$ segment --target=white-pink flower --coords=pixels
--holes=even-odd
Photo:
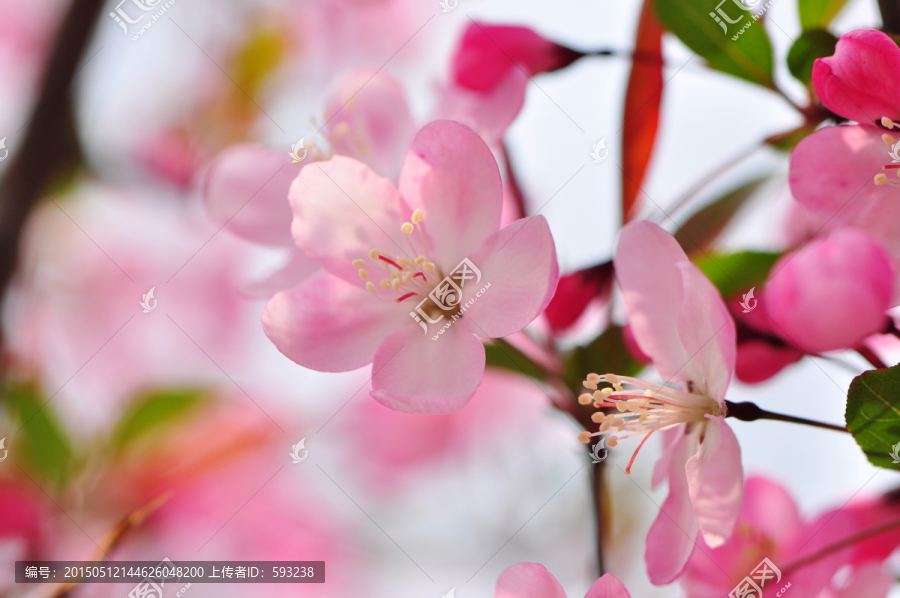
[[[556,578],[542,565],[534,563],[521,562],[505,569],[498,578],[495,590],[495,598],[567,598],[565,591]],[[584,598],[631,598],[629,593],[622,582],[612,574],[606,574],[595,581]]]
[[[653,432],[663,432],[663,455],[653,471],[654,486],[667,479],[670,492],[648,535],[645,554],[650,580],[659,586],[673,581],[684,569],[699,531],[710,548],[722,545],[732,534],[743,499],[743,476],[739,443],[726,421],[725,393],[734,371],[736,348],[736,327],[717,289],[687,257],[673,237],[661,228],[646,221],[636,221],[623,228],[613,263],[633,334],[641,350],[651,358],[665,385],[623,376],[589,374],[584,385],[596,392],[582,396],[581,401],[593,400],[597,406],[616,406],[619,413],[595,414],[594,421],[600,423],[600,431],[594,434],[607,436],[607,446],[615,446],[621,438],[643,435],[642,445]],[[611,383],[612,388],[597,389],[599,382]],[[671,382],[679,383],[677,388],[666,385]]]
[[[372,396],[390,408],[411,412],[448,413],[465,406],[481,382],[486,360],[481,337],[499,338],[523,329],[546,307],[559,279],[555,248],[546,220],[540,216],[522,219],[500,229],[502,194],[499,167],[485,142],[469,128],[453,121],[435,121],[418,132],[399,176],[399,188],[358,161],[341,155],[303,169],[291,187],[289,198],[294,217],[292,227],[293,239],[308,257],[321,262],[323,269],[302,283],[271,298],[263,315],[264,330],[281,352],[300,365],[320,371],[349,371],[373,362]],[[480,272],[480,282],[467,280],[460,297],[446,296],[448,308],[438,308],[428,295],[466,259]]]

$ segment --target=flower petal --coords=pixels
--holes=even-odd
[[[279,291],[293,287],[297,285],[321,269],[321,264],[308,258],[305,253],[294,247],[291,252],[287,263],[261,280],[242,284],[240,291],[247,297],[253,299],[267,299]]]
[[[477,249],[499,229],[502,204],[502,189],[499,168],[493,155],[482,139],[468,127],[452,121],[435,121],[420,130],[404,163],[399,185],[400,192],[412,210],[421,209],[424,216],[422,224],[432,242],[435,261],[445,268],[451,268]]]
[[[837,114],[860,123],[873,124],[884,116],[897,120],[900,114],[900,50],[895,42],[885,33],[876,30],[858,29],[842,35],[838,42],[833,56],[816,60],[813,70],[813,82],[816,93],[824,105]]]
[[[484,93],[473,91],[451,83],[441,90],[434,118],[446,119],[460,122],[470,127],[476,132],[491,146],[499,144],[506,130],[516,118],[523,107],[529,80],[525,73],[518,69],[514,69],[491,91]]]
[[[478,388],[484,373],[485,363],[485,351],[481,342],[473,335],[464,319],[459,319],[435,339],[437,327],[425,334],[413,322],[388,337],[376,352],[373,365],[372,396],[387,407],[401,411],[434,414],[451,413],[464,407]]]
[[[388,256],[408,253],[407,241],[400,229],[402,223],[400,215],[405,206],[397,190],[389,180],[379,176],[364,164],[347,157],[335,156],[331,160],[312,164],[302,170],[290,187],[289,197],[293,214],[292,233],[297,244],[313,259],[319,260],[331,272],[358,286],[364,285],[351,261],[367,258],[371,250],[377,250]]]
[[[630,598],[630,595],[623,583],[614,575],[607,573],[598,579],[591,587],[584,598]]]
[[[403,159],[413,138],[414,125],[402,84],[386,72],[373,69],[359,69],[342,79],[326,103],[326,114],[331,115],[326,125],[334,153],[355,158],[368,165],[376,172],[393,180],[397,179]]]
[[[216,157],[205,176],[202,191],[203,202],[212,220],[219,226],[224,225],[230,232],[261,245],[288,246],[293,245],[290,232],[291,212],[287,197],[291,181],[297,176],[300,166],[291,164],[286,151],[280,151],[253,144],[241,144],[228,147]]]
[[[623,227],[614,261],[615,269],[634,336],[641,350],[652,359],[656,368],[664,379],[691,380],[697,384],[706,384],[709,395],[721,401],[734,368],[736,331],[725,304],[713,285],[689,260],[673,237],[657,225],[644,221],[635,221]]]
[[[685,467],[690,496],[699,527],[708,546],[715,548],[722,545],[731,535],[738,518],[743,500],[743,473],[740,446],[732,430],[721,417],[708,416],[706,430],[698,452],[689,458]]]
[[[505,569],[498,578],[495,589],[495,598],[566,598],[565,591],[553,575],[542,565],[534,563],[521,562]]]
[[[686,461],[697,451],[698,439],[696,433],[682,434],[672,449],[672,455],[669,464],[669,494],[647,536],[645,554],[649,579],[655,585],[664,585],[673,581],[683,571],[694,548],[699,528],[689,492],[685,468]]]
[[[553,295],[558,279],[558,266],[554,242],[548,225],[543,215],[519,220],[497,232],[469,259],[481,271],[481,282],[465,289],[464,299],[475,302],[465,310],[465,317],[470,318],[473,331],[480,335],[495,338],[507,336],[525,327],[545,309]],[[479,298],[474,294],[487,284],[491,285]]]
[[[334,276],[325,271],[321,271],[296,287],[276,294],[267,304],[262,316],[263,327],[267,336],[285,356],[302,366],[319,371],[332,372],[350,371],[372,362],[379,345],[409,317],[396,305],[381,302],[369,293]]]

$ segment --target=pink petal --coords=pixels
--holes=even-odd
[[[833,56],[816,60],[813,71],[813,82],[815,90],[824,105],[837,114],[860,123],[873,124],[884,116],[896,119],[900,116],[900,50],[895,42],[885,33],[874,30],[858,29],[842,35],[838,42]]]
[[[490,91],[485,93],[473,91],[455,84],[448,85],[441,90],[434,117],[461,122],[474,130],[490,145],[499,144],[505,132],[519,114],[524,103],[529,79],[520,69],[514,69],[497,85]]]
[[[740,446],[731,428],[719,417],[708,416],[708,421],[705,433],[698,452],[689,458],[685,466],[690,495],[699,527],[708,546],[715,548],[722,545],[731,535],[738,518],[743,500],[743,473]]]
[[[671,459],[675,453],[674,449],[678,444],[684,434],[684,428],[676,426],[662,431],[657,434],[660,439],[661,450],[660,455],[654,467],[651,482],[651,487],[655,489],[668,478],[671,467]]]
[[[285,356],[302,366],[319,371],[334,372],[349,371],[371,363],[380,344],[409,317],[399,306],[382,302],[369,293],[322,270],[297,287],[276,294],[266,305],[262,318],[264,332]]]
[[[553,575],[542,564],[522,562],[509,567],[502,572],[498,578],[495,590],[495,598],[566,598],[565,591]]]
[[[881,140],[881,132],[875,128],[850,125],[823,128],[801,141],[792,153],[790,167],[790,184],[792,194],[800,203],[827,219],[829,226],[859,220],[874,208],[882,209],[897,203],[895,199],[896,190],[887,185],[879,186],[874,183],[874,176],[883,172],[895,177],[895,171],[882,171],[881,166],[890,164],[889,147]],[[896,221],[892,221],[890,230],[895,231],[897,227]],[[894,211],[883,216],[900,215],[900,211]],[[878,216],[874,220],[866,218],[877,226]]]
[[[762,339],[755,338],[738,344],[735,371],[736,377],[743,382],[753,384],[765,381],[774,376],[787,366],[798,361],[803,358],[804,353],[796,348],[785,346],[778,346]]]
[[[342,79],[326,103],[326,113],[329,117],[327,128],[334,153],[352,157],[368,165],[376,172],[393,180],[397,179],[403,159],[413,138],[414,126],[404,90],[400,82],[385,72],[372,69],[359,69]]]
[[[544,310],[552,297],[558,280],[558,267],[554,242],[547,223],[543,215],[519,220],[497,232],[469,259],[482,273],[481,282],[465,290],[464,298],[473,305],[467,307],[464,316],[469,319],[476,334],[493,338],[505,337],[524,328]],[[483,288],[488,284],[492,285],[479,297],[475,297],[475,290]]]
[[[219,226],[224,225],[231,232],[255,243],[278,246],[292,245],[290,226],[292,216],[287,197],[291,182],[296,176],[301,166],[291,164],[287,151],[276,150],[253,144],[241,144],[228,147],[216,157],[205,176],[202,192],[203,202],[212,220]]]
[[[672,455],[669,464],[669,494],[647,536],[645,554],[649,579],[655,585],[665,585],[677,578],[684,568],[694,548],[699,528],[690,496],[685,468],[686,461],[698,450],[698,439],[696,433],[681,435],[676,445],[672,447]]]
[[[302,170],[290,187],[289,197],[294,216],[292,230],[294,239],[310,258],[318,260],[331,272],[359,286],[365,286],[352,262],[357,259],[367,259],[373,249],[391,257],[409,252],[406,236],[400,230],[402,223],[400,213],[407,209],[396,189],[388,179],[379,176],[361,162],[342,156],[336,156],[328,161],[311,164]]]
[[[300,249],[294,248],[291,252],[289,260],[285,265],[261,280],[244,284],[241,288],[241,292],[249,298],[255,299],[269,298],[279,291],[293,287],[309,277],[322,268],[320,263],[310,259]]]
[[[438,330],[436,325],[425,334],[410,318],[410,324],[388,337],[376,352],[373,364],[372,396],[387,407],[401,411],[432,414],[452,413],[464,407],[478,388],[484,373],[485,363],[485,351],[483,345],[472,333],[464,319],[459,319],[435,339]]]
[[[482,139],[466,126],[450,121],[435,121],[420,130],[404,163],[399,185],[400,192],[412,210],[421,209],[424,216],[422,225],[433,242],[434,260],[446,269],[451,268],[477,249],[499,229],[502,204],[502,189],[499,169],[492,153]]]
[[[600,266],[574,272],[560,278],[554,295],[544,312],[552,330],[556,333],[564,331],[575,324],[590,304],[597,298],[602,305],[607,302],[611,293],[612,281],[612,264],[608,262]]]
[[[835,598],[886,598],[894,583],[894,579],[886,574],[882,564],[875,564],[862,568],[855,572],[853,580],[849,586],[836,593]]]
[[[757,476],[747,477],[745,485],[743,506],[741,507],[740,522],[749,524],[779,545],[785,544],[794,538],[804,525],[796,506],[790,494],[781,486],[765,478]]]
[[[672,236],[656,225],[645,221],[635,221],[625,226],[622,230],[614,262],[617,279],[621,288],[629,322],[640,349],[651,358],[660,375],[666,379],[691,380],[696,384],[706,384],[706,391],[716,399],[722,400],[734,366],[736,334],[733,321],[718,291],[689,260]]]
[[[529,76],[563,67],[583,55],[545,39],[532,30],[524,27],[490,25],[473,21],[466,30],[455,55],[453,64],[454,78],[459,85],[475,91],[486,92],[492,89],[514,69],[523,71]]]
[[[868,336],[882,330],[887,319],[886,310],[892,305],[895,271],[890,257],[878,241],[864,231],[853,229],[840,229],[825,239],[815,239],[795,253],[784,256],[773,268],[774,273],[766,285],[764,299],[766,312],[775,324],[774,331],[788,342],[811,353],[815,353],[853,347]]]
[[[630,598],[630,595],[623,583],[614,575],[607,573],[598,579],[591,587],[584,598]]]

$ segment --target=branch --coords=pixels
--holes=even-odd
[[[846,427],[811,420],[767,411],[762,409],[755,404],[750,402],[734,403],[726,400],[727,413],[726,417],[732,417],[742,421],[771,420],[782,421],[801,424],[838,431],[849,432]]]

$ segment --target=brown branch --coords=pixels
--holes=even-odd
[[[80,164],[81,154],[75,127],[71,98],[72,83],[103,6],[103,0],[73,0],[56,36],[56,41],[45,70],[40,91],[22,142],[13,144],[9,151],[12,160],[0,185],[0,298],[5,293],[18,264],[18,251],[23,227],[29,213],[42,194],[60,174]]]

